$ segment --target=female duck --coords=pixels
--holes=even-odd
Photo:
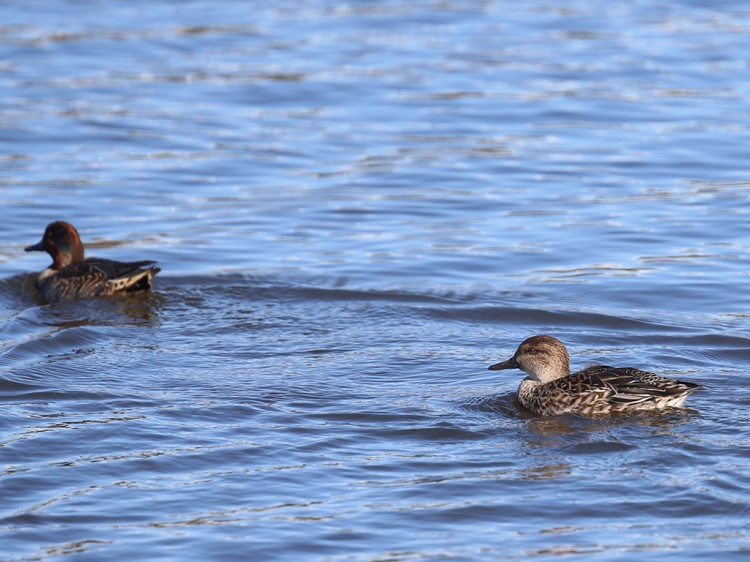
[[[151,289],[153,276],[161,270],[153,266],[156,261],[120,262],[96,258],[84,259],[84,249],[78,233],[70,223],[58,221],[48,225],[40,242],[25,248],[26,251],[45,251],[53,258],[53,263],[39,275],[37,286],[47,303],[55,303],[69,299],[146,291]]]
[[[520,345],[513,357],[503,362],[490,366],[489,370],[520,369],[530,375],[521,382],[518,391],[519,402],[530,411],[543,415],[574,413],[586,416],[594,416],[620,412],[661,409],[671,407],[681,407],[687,397],[700,388],[697,384],[675,380],[632,368],[617,368],[606,366],[591,366],[571,375],[569,368],[569,355],[564,345],[557,339],[543,334],[528,338]]]

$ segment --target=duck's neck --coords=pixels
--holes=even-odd
[[[52,266],[50,266],[41,272],[38,278],[38,282],[40,283],[43,281],[47,278],[57,273],[58,270]]]
[[[527,373],[527,379],[538,384],[544,384],[567,376],[571,373],[568,368],[561,368],[558,366],[553,366],[553,367],[541,369],[537,369],[532,373]]]
[[[73,264],[82,262],[84,259],[84,253],[82,248],[78,247],[71,250],[67,249],[63,251],[58,250],[53,257],[53,263],[51,269],[58,270]]]

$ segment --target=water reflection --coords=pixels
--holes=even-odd
[[[642,433],[636,429],[640,427],[651,431],[652,439],[659,435],[680,441],[687,437],[680,432],[680,427],[694,421],[696,412],[689,410],[674,410],[665,412],[607,416],[600,419],[579,417],[574,415],[535,418],[528,421],[526,427],[530,431],[525,444],[534,449],[541,449],[547,452],[552,451],[566,455],[605,455],[635,453],[643,450]]]
[[[52,558],[75,555],[90,553],[89,554],[97,553],[96,552],[100,546],[112,544],[115,542],[110,540],[87,539],[85,540],[74,541],[46,547],[40,552],[40,559]]]
[[[166,302],[165,297],[155,294],[135,294],[126,296],[94,298],[68,302],[57,306],[43,306],[37,314],[37,319],[40,324],[62,330],[71,328],[91,326],[118,326],[127,325],[153,327],[158,324],[160,307]]]
[[[528,467],[521,470],[521,478],[525,480],[557,480],[569,476],[572,472],[572,467],[571,463],[562,461],[555,463],[541,464],[536,466]]]

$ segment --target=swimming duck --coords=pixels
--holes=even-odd
[[[152,288],[152,278],[161,270],[153,265],[156,261],[121,262],[96,258],[84,258],[84,248],[77,230],[69,223],[62,221],[56,221],[47,226],[41,241],[36,244],[26,247],[24,251],[45,251],[53,258],[53,263],[38,276],[37,286],[47,303],[55,303],[65,300],[83,297],[99,296],[146,291]]]
[[[520,369],[530,375],[521,382],[518,391],[519,402],[528,410],[541,415],[554,415],[569,413],[591,416],[640,410],[652,410],[681,406],[690,395],[701,387],[697,384],[675,380],[633,368],[617,368],[606,366],[590,366],[574,374],[570,374],[568,350],[557,338],[544,335],[536,335],[525,340],[510,359],[490,366],[489,370]]]

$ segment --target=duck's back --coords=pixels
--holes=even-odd
[[[129,277],[142,271],[145,266],[151,266],[157,262],[151,260],[147,260],[132,262],[122,262],[92,257],[86,259],[81,263],[90,265],[100,270],[106,274],[108,280]],[[160,268],[151,268],[158,272]]]
[[[131,292],[146,291],[151,288],[153,276],[160,271],[158,267],[153,267],[154,261],[122,262],[97,258],[89,258],[84,261],[72,264],[48,275],[41,274],[38,284],[41,292],[46,301],[52,303],[81,297],[110,295],[121,292]]]
[[[671,379],[634,368],[617,368],[606,366],[593,366],[573,374],[542,384],[527,380],[522,383],[519,389],[519,400],[524,407],[539,414],[550,415],[565,413],[578,413],[584,415],[601,415],[611,413],[682,406],[687,397],[701,386],[695,384]]]

